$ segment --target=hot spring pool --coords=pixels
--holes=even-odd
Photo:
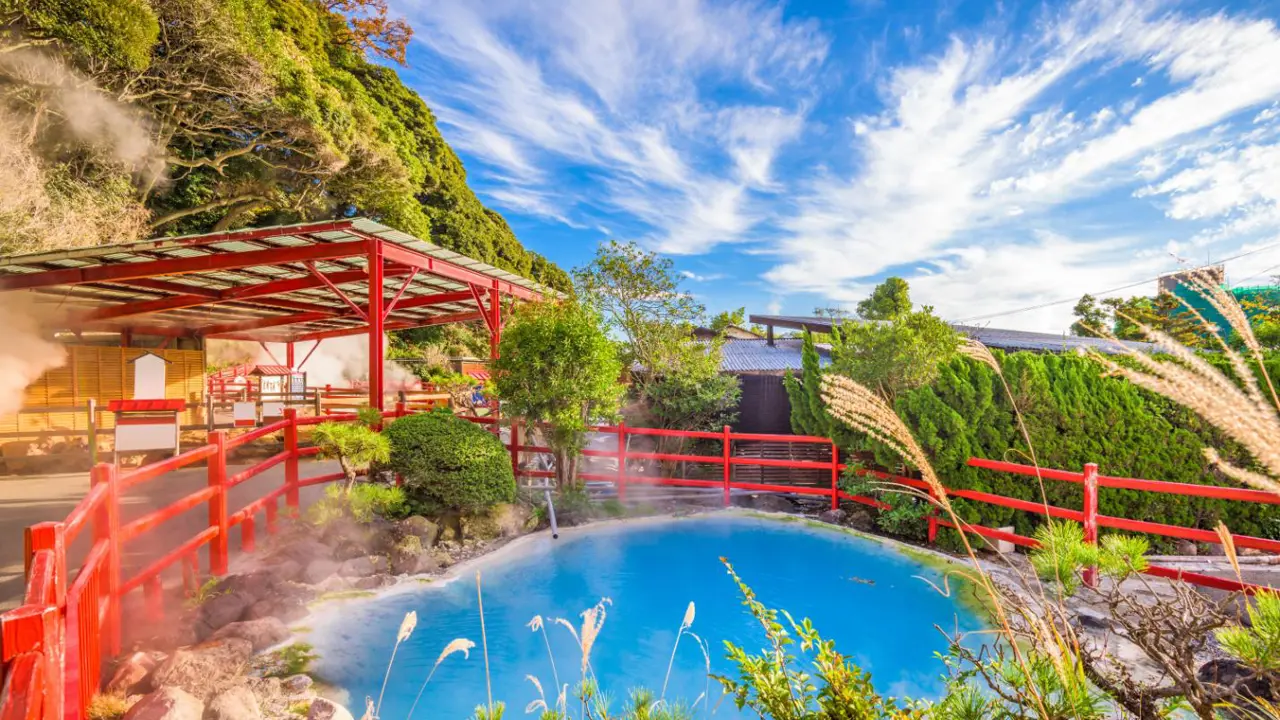
[[[732,640],[752,652],[762,648],[763,632],[741,605],[739,594],[718,558],[726,557],[767,606],[789,610],[798,620],[807,616],[836,647],[872,672],[876,687],[886,694],[933,698],[942,691],[941,665],[933,656],[947,645],[935,626],[971,632],[984,624],[972,609],[940,594],[921,577],[941,585],[942,573],[883,544],[841,531],[775,519],[729,515],[615,524],[566,532],[557,540],[541,536],[481,564],[494,700],[506,702],[508,717],[519,717],[537,693],[525,675],[536,675],[552,697],[552,674],[542,636],[527,627],[534,615],[565,618],[580,627],[580,614],[604,596],[613,601],[591,657],[595,673],[617,710],[631,687],[660,688],[680,622],[691,600],[697,613],[691,629],[709,643],[712,672],[734,674],[724,655],[723,640]],[[421,584],[373,598],[337,602],[321,611],[308,639],[321,656],[313,669],[328,682],[349,692],[352,712],[359,717],[366,696],[377,697],[398,628],[406,612],[417,611],[418,627],[397,653],[380,716],[387,720],[404,718],[426,674],[448,641],[463,636],[478,644],[468,660],[457,654],[443,661],[413,716],[462,720],[486,699],[485,678],[474,571],[448,582]],[[693,702],[705,689],[705,658],[688,636],[680,644],[666,697]],[[547,629],[562,683],[576,681],[580,654],[568,630],[548,623]],[[739,712],[712,681],[711,698],[718,717],[739,717]]]

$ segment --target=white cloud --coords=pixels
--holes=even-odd
[[[722,274],[714,274],[702,275],[688,270],[680,271],[680,275],[694,282],[708,282],[718,280],[726,277]]]
[[[881,88],[884,111],[854,119],[856,171],[848,175],[823,174],[802,189],[797,211],[783,221],[784,236],[773,247],[782,260],[765,275],[787,291],[809,291],[852,300],[864,295],[889,270],[904,274],[922,296],[953,316],[958,308],[1030,305],[1033,299],[1108,287],[1107,278],[1149,266],[1119,258],[1095,239],[1108,233],[1072,218],[1084,232],[1074,242],[1028,242],[1031,230],[1046,226],[1052,211],[1069,201],[1112,197],[1140,177],[1152,185],[1145,200],[1129,200],[1135,212],[1159,195],[1168,198],[1170,219],[1229,217],[1235,232],[1260,229],[1259,220],[1275,221],[1277,156],[1260,148],[1230,153],[1180,174],[1189,157],[1176,153],[1179,145],[1220,141],[1236,132],[1226,121],[1280,99],[1280,75],[1267,69],[1280,65],[1280,35],[1271,21],[1159,14],[1147,4],[1082,2],[1043,23],[1039,35],[1009,42],[993,33],[954,38],[943,53],[893,70]],[[1154,98],[1146,87],[1129,97],[1080,92],[1114,75],[1129,76],[1135,66],[1167,78],[1171,87]],[[1134,237],[1130,250],[1163,242],[1167,236]],[[1021,319],[1020,325],[1061,320],[1049,312],[1038,320]]]
[[[532,5],[511,0],[403,0],[401,8],[418,30],[414,38],[436,57],[419,88],[439,114],[450,141],[499,171],[513,187],[488,193],[509,208],[550,217],[571,218],[574,205],[625,211],[648,226],[652,246],[672,252],[702,252],[720,243],[741,241],[762,217],[750,210],[749,195],[774,191],[772,166],[780,148],[800,135],[805,117],[795,106],[776,104],[775,85],[799,82],[824,61],[829,43],[814,21],[786,18],[781,7],[751,0],[570,0]],[[703,87],[735,82],[747,88],[729,100],[703,92]],[[591,182],[556,188],[561,172],[589,176]],[[538,205],[520,201],[536,188]]]

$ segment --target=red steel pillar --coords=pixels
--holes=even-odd
[[[368,264],[368,301],[366,309],[369,329],[369,405],[380,411],[384,410],[383,375],[383,303],[384,299],[383,276],[383,257],[381,240],[377,238],[370,238],[367,258]]]
[[[293,370],[295,366],[295,347],[293,341],[286,343],[286,364],[290,370]]]
[[[499,346],[501,338],[501,322],[502,324],[500,296],[496,288],[489,290],[490,306],[489,310],[490,316],[489,322],[490,336],[490,359],[495,361],[499,356]]]
[[[1084,466],[1083,479],[1083,531],[1085,543],[1096,545],[1098,541],[1098,466],[1093,463],[1089,463]],[[1097,575],[1097,567],[1089,567],[1084,570],[1084,582],[1090,587],[1096,587]]]
[[[216,576],[223,576],[228,572],[229,550],[229,534],[230,530],[227,507],[227,475],[226,468],[225,431],[215,431],[209,435],[210,442],[217,449],[207,462],[207,485],[217,490],[208,502],[208,516],[209,526],[217,529],[218,533],[209,546],[210,574]]]

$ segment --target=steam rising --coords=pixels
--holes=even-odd
[[[361,335],[324,339],[315,351],[311,352],[312,343],[307,342],[295,344],[295,363],[301,363],[306,354],[311,353],[302,369],[307,375],[307,385],[344,387],[354,382],[368,382],[368,337]],[[210,340],[207,344],[207,360],[211,365],[264,364],[284,363],[286,355],[285,345],[278,343],[267,343],[267,350],[257,343],[244,341],[230,341]],[[388,391],[415,388],[420,380],[407,368],[396,362],[384,362],[384,385]],[[388,343],[384,336],[384,354]]]
[[[22,407],[25,388],[49,370],[63,365],[67,358],[65,348],[57,342],[45,338],[41,332],[42,318],[29,293],[11,292],[0,295],[0,336],[5,339],[0,345],[0,416],[15,413]]]

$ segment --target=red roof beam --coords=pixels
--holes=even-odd
[[[419,321],[411,321],[391,322],[384,324],[384,331],[408,329],[460,322],[464,322],[481,319],[482,313],[472,311],[432,317]],[[294,336],[291,341],[298,342],[369,333],[369,328],[366,324],[356,328],[342,328],[308,333]]]
[[[385,306],[383,310],[382,315],[384,321],[395,307],[417,274],[418,270],[414,267],[396,294]]]
[[[340,299],[352,309],[354,313],[363,319],[368,319],[365,311],[352,300],[331,280],[319,271],[313,263],[309,262],[305,264],[314,277],[318,279],[326,286]]]
[[[397,244],[383,242],[383,256],[386,261],[424,271],[430,274],[467,284],[496,289],[501,293],[527,300],[541,300],[540,293],[516,284],[500,280],[446,261],[431,257]]]
[[[234,269],[259,265],[276,265],[281,263],[336,259],[364,254],[366,244],[360,240],[352,242],[329,243],[234,253],[211,254],[202,256],[64,269],[25,274],[0,276],[0,291],[101,282],[123,281],[135,279],[209,271]]]
[[[248,331],[323,320],[330,320],[334,317],[328,313],[315,312],[275,317],[271,317],[206,326],[197,330],[199,334],[205,337],[214,337],[228,333],[242,333]]]

